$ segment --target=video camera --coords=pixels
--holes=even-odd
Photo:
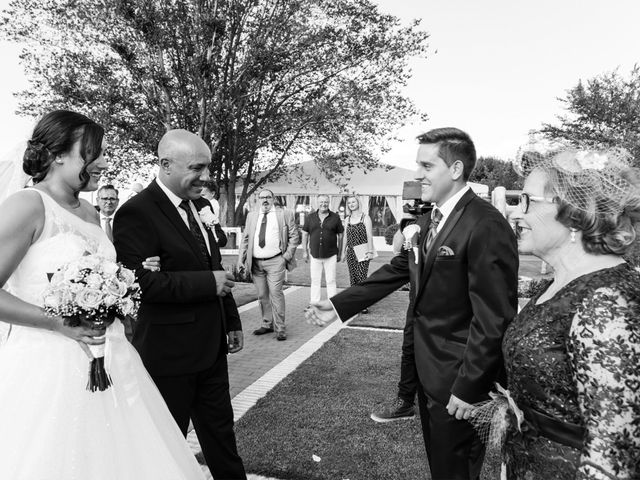
[[[404,181],[403,187],[402,200],[410,202],[403,204],[403,211],[411,215],[418,216],[422,215],[426,213],[430,213],[432,209],[432,204],[421,201],[422,191],[422,184],[418,181]]]

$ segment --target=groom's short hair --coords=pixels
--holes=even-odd
[[[437,144],[439,148],[438,153],[439,157],[445,162],[447,166],[451,166],[455,161],[461,161],[463,165],[463,180],[468,180],[476,164],[476,151],[473,141],[467,133],[459,129],[452,127],[446,127],[431,130],[417,137],[420,144]]]

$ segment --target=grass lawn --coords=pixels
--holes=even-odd
[[[258,402],[235,426],[239,450],[248,472],[284,479],[313,480],[327,479],[374,480],[388,480],[427,479],[427,469],[419,421],[415,420],[381,425],[370,420],[369,415],[372,409],[388,401],[397,382],[399,351],[402,337],[398,333],[346,330],[341,332]],[[312,459],[313,454],[321,458],[318,463]]]
[[[393,398],[399,374],[399,352],[402,339],[400,333],[344,329],[315,354],[259,401],[236,425],[238,447],[248,472],[281,479],[312,480],[425,480],[429,478],[419,419],[383,424],[374,423],[369,417],[371,411]],[[488,461],[482,479],[493,480],[500,477],[494,461]],[[313,455],[319,457],[321,461],[314,461]]]

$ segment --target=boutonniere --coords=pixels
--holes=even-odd
[[[402,230],[402,234],[406,240],[403,245],[405,249],[413,249],[415,263],[418,264],[419,245],[418,241],[420,232],[420,226],[416,224],[411,224],[406,227]]]
[[[217,215],[213,212],[210,206],[207,206],[198,211],[200,220],[207,229],[212,230],[216,224],[220,223],[219,222]]]

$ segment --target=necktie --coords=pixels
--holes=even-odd
[[[265,238],[266,234],[267,219],[268,211],[267,213],[263,213],[263,215],[260,227],[259,234],[259,241],[258,243],[261,248],[264,248],[266,242]]]
[[[113,242],[113,235],[111,223],[111,218],[109,217],[105,217],[104,220],[105,222],[104,229],[107,236],[110,241]]]
[[[431,213],[431,221],[425,246],[425,253],[428,251],[432,243],[438,232],[437,231],[438,226],[442,218],[442,214],[438,208],[434,207]]]
[[[211,258],[209,254],[205,240],[200,227],[194,216],[189,203],[187,200],[183,200],[178,207],[182,208],[186,212],[189,226],[191,232],[195,238],[199,248],[209,268],[211,268]]]

